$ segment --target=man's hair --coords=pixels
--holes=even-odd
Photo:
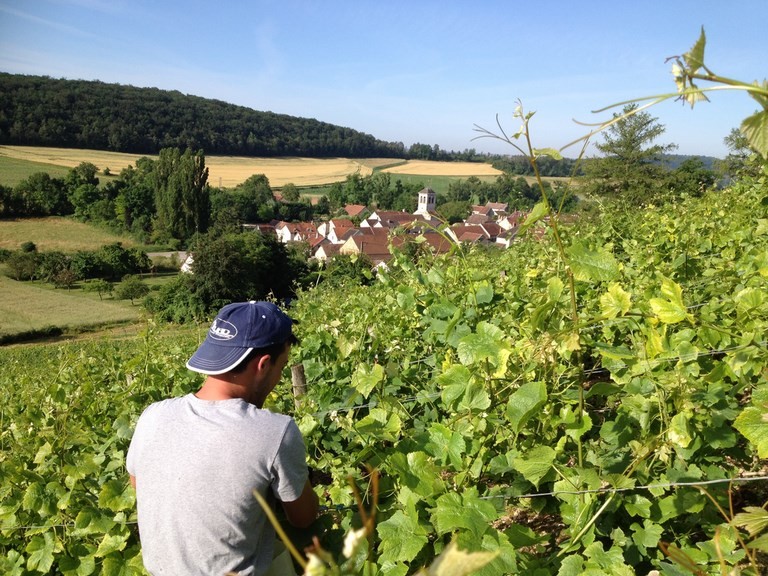
[[[239,364],[230,370],[231,373],[242,373],[246,368],[246,367],[254,358],[269,355],[271,364],[274,364],[279,356],[283,353],[288,346],[293,344],[298,343],[298,339],[292,333],[290,337],[287,341],[260,348],[253,348],[243,359]]]

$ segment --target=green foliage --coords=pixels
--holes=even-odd
[[[110,295],[114,292],[114,287],[112,283],[106,280],[102,279],[96,279],[85,283],[82,288],[87,292],[95,292],[99,295],[99,299],[102,300],[104,295]]]
[[[2,205],[1,216],[9,217],[28,216],[44,216],[70,214],[71,206],[67,197],[67,192],[63,180],[51,177],[47,172],[36,172],[17,184],[10,193],[6,190]]]
[[[335,505],[351,503],[345,480],[362,462],[381,470],[384,488],[379,504],[377,562],[394,570],[426,563],[454,536],[469,550],[495,550],[500,555],[481,574],[633,573],[671,566],[658,542],[670,540],[706,574],[719,574],[721,558],[714,547],[730,546],[725,563],[756,574],[754,563],[714,504],[696,489],[668,483],[737,477],[741,471],[758,471],[766,432],[761,377],[767,359],[762,335],[768,321],[768,307],[762,295],[768,275],[764,232],[766,177],[727,190],[631,213],[608,205],[598,222],[557,227],[566,250],[560,252],[552,236],[522,242],[504,253],[471,252],[465,256],[412,261],[397,257],[371,286],[336,290],[324,285],[300,294],[291,313],[300,319],[298,353],[308,379],[309,396],[297,416],[318,467],[334,478],[324,491]],[[573,325],[565,265],[574,273],[579,325]],[[765,504],[747,486],[731,488],[744,507]],[[728,483],[705,488],[719,506],[728,501]]]
[[[5,264],[8,276],[12,279],[22,281],[31,280],[35,277],[35,273],[37,266],[38,256],[36,252],[31,252],[17,251],[10,254],[6,259]]]
[[[104,341],[54,346],[7,348],[0,350],[0,362],[4,368],[0,384],[5,391],[2,409],[3,426],[0,435],[0,494],[0,573],[17,575],[48,574],[144,574],[136,525],[135,498],[125,472],[125,455],[136,418],[148,403],[165,395],[193,391],[198,385],[197,378],[183,368],[188,352],[194,348],[194,335],[158,338],[150,326],[144,336],[120,345]]]
[[[154,226],[154,232],[158,238],[172,238],[184,243],[196,234],[205,233],[208,227],[210,214],[210,197],[207,182],[208,170],[205,166],[205,159],[202,149],[195,153],[189,148],[182,154],[179,149],[162,149],[154,170],[155,188],[155,206],[156,210]]]
[[[311,119],[259,111],[214,100],[153,88],[142,88],[92,81],[55,79],[47,77],[1,73],[0,78],[0,143],[5,144],[84,148],[156,155],[162,148],[203,149],[210,155],[253,156],[366,157],[404,157],[406,152],[402,143],[381,141],[361,132]],[[119,114],[115,114],[115,102],[120,102]]]
[[[599,219],[558,228],[566,249],[561,254],[551,234],[522,240],[506,252],[469,251],[446,258],[423,257],[415,262],[399,253],[368,287],[323,285],[300,293],[292,308],[301,344],[293,348],[294,360],[304,366],[309,392],[298,409],[286,388],[272,400],[273,408],[294,412],[308,445],[310,464],[329,480],[319,489],[329,509],[317,524],[324,549],[343,558],[340,531],[351,530],[356,520],[349,475],[365,486],[364,463],[382,472],[369,567],[402,575],[432,563],[454,540],[462,551],[492,553],[477,575],[680,572],[658,546],[664,540],[677,559],[691,558],[704,574],[721,574],[721,562],[746,574],[757,572],[740,541],[760,543],[763,503],[760,491],[740,482],[693,487],[686,483],[721,480],[760,470],[765,450],[765,333],[768,322],[767,178],[744,180],[732,189],[631,212],[607,205]],[[138,413],[154,399],[193,390],[200,380],[182,368],[200,335],[171,340],[150,333],[131,342],[0,350],[4,368],[0,476],[0,566],[5,573],[31,574],[36,570],[105,573],[114,568],[141,571],[134,507],[124,470],[125,449]],[[580,324],[572,325],[566,265],[573,270]],[[729,498],[734,502],[733,519],[721,516],[714,502],[727,511]],[[188,312],[194,301],[179,296],[176,310]],[[176,289],[182,282],[192,284],[194,276],[180,275]]]
[[[297,187],[292,183],[286,183],[281,189],[281,194],[284,201],[291,202],[296,202],[300,200],[301,196],[299,191]]]
[[[148,310],[162,318],[180,322],[202,318],[229,302],[235,301],[264,299],[268,297],[283,299],[291,297],[294,292],[294,283],[307,276],[307,267],[304,255],[296,250],[290,250],[273,236],[263,235],[259,232],[237,231],[218,236],[210,234],[198,238],[194,252],[193,275],[183,274],[172,282],[162,287],[147,303]]]
[[[323,282],[341,289],[348,284],[354,286],[371,284],[374,280],[373,266],[369,258],[364,255],[337,255],[328,261],[322,269],[318,271],[318,282]]]
[[[614,114],[614,121],[602,134],[604,141],[594,146],[606,156],[589,159],[585,166],[585,191],[601,196],[618,198],[630,204],[636,204],[651,201],[665,191],[664,179],[665,169],[658,163],[662,155],[676,146],[652,144],[666,130],[647,112],[641,111],[637,104],[627,104],[621,112]]]
[[[123,278],[122,280],[115,290],[115,296],[119,299],[130,300],[133,305],[135,300],[140,299],[147,295],[149,292],[149,288],[137,275],[130,275]]]

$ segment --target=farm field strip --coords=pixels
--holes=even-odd
[[[306,158],[300,157],[256,158],[237,156],[206,156],[206,165],[209,169],[209,182],[212,186],[233,187],[255,174],[265,174],[273,187],[278,188],[290,182],[298,186],[322,185],[342,181],[350,174],[358,173],[362,176],[369,176],[377,167],[388,173],[433,176],[495,176],[502,173],[485,163],[461,162],[406,161],[401,159],[383,158],[358,159],[340,158]],[[127,167],[132,166],[142,157],[154,158],[155,156],[91,150],[46,147],[0,146],[0,157],[43,164],[42,171],[51,165],[73,168],[84,162],[91,162],[102,171],[107,168],[114,174]]]
[[[130,247],[136,244],[134,240],[102,231],[91,225],[70,218],[58,217],[49,217],[45,218],[29,218],[14,220],[0,220],[0,248],[17,250],[23,242],[33,241],[39,251],[60,251],[69,253],[79,250],[92,250],[96,246],[118,242],[122,243],[126,247]]]
[[[402,164],[388,168],[384,168],[382,171],[394,174],[405,174],[431,176],[498,176],[503,172],[494,168],[490,164],[471,162],[450,162],[418,160],[410,160]]]

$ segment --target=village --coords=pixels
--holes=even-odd
[[[280,221],[267,224],[246,225],[265,233],[274,232],[282,243],[305,242],[310,246],[310,257],[323,263],[337,255],[365,255],[375,267],[385,264],[392,256],[389,249],[390,244],[397,246],[405,240],[400,232],[422,236],[435,254],[447,253],[454,243],[470,243],[494,245],[507,249],[515,238],[519,224],[527,214],[520,211],[509,213],[507,204],[490,202],[483,206],[473,206],[471,215],[463,221],[449,226],[436,215],[436,193],[428,187],[419,191],[417,210],[413,213],[394,211],[372,210],[365,206],[353,204],[343,207],[347,217],[334,218],[321,223]]]

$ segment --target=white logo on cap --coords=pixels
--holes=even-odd
[[[212,339],[225,341],[230,340],[236,337],[238,332],[236,326],[227,321],[216,318],[214,321],[209,330],[209,334]]]

